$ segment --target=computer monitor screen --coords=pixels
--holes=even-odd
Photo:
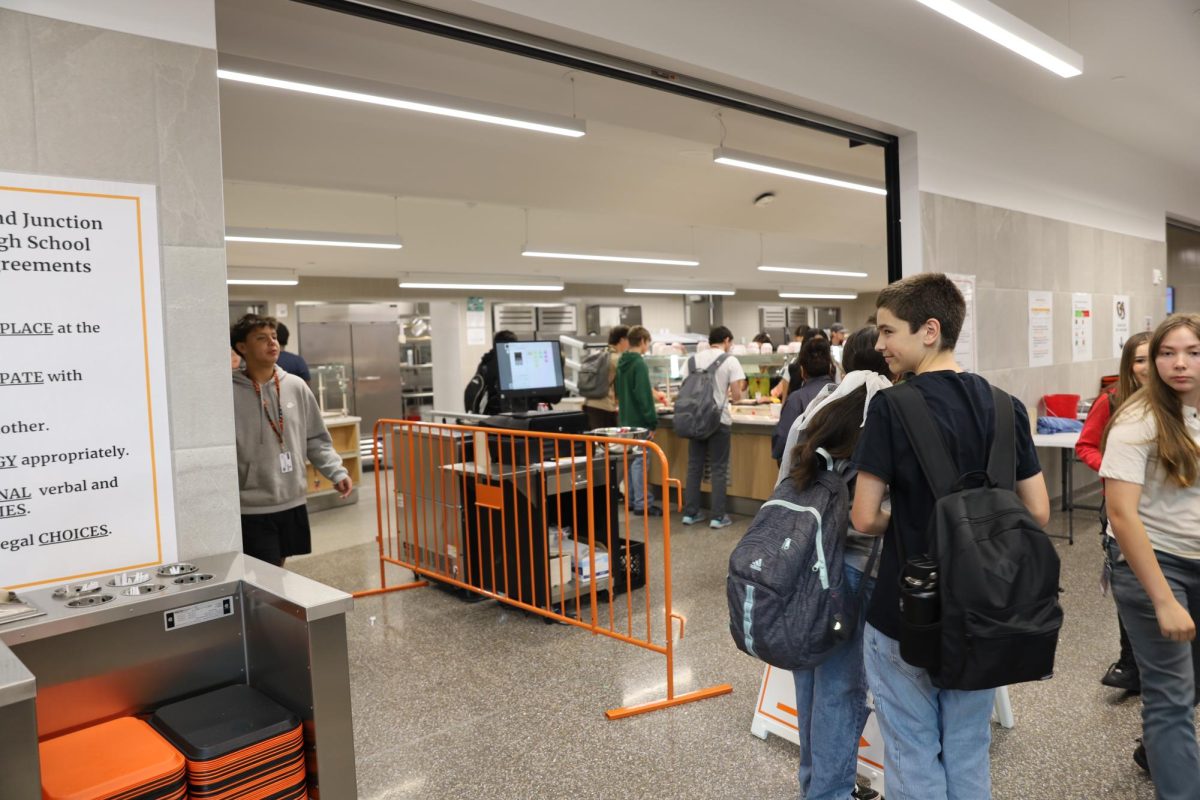
[[[505,342],[496,344],[501,394],[508,397],[524,397],[547,394],[564,392],[563,375],[558,341],[526,341],[522,342]]]
[[[1169,315],[1175,312],[1175,306],[1174,287],[1168,286],[1166,290],[1166,311]]]

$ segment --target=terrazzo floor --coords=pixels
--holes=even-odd
[[[676,512],[671,522],[675,609],[688,617],[686,636],[676,649],[676,692],[731,683],[733,694],[614,722],[606,721],[603,710],[662,697],[666,673],[662,656],[566,625],[555,625],[492,601],[469,604],[437,588],[426,588],[358,600],[348,622],[359,797],[369,800],[412,798],[748,798],[798,798],[796,747],[773,736],[764,742],[749,732],[763,665],[736,650],[728,636],[724,584],[727,556],[749,522],[745,516],[723,531],[683,527]],[[1076,513],[1076,545],[1054,540],[1063,561],[1065,619],[1054,680],[1010,688],[1017,726],[1009,731],[993,725],[992,772],[996,800],[1151,799],[1154,788],[1130,758],[1140,728],[1138,699],[1101,686],[1097,681],[1118,650],[1112,598],[1100,596],[1097,580],[1101,556],[1090,511]],[[314,555],[289,560],[289,569],[348,591],[377,587],[374,492],[368,480],[359,505],[313,514]],[[1048,530],[1065,533],[1066,516],[1056,511]],[[650,541],[661,541],[661,522],[652,521]]]

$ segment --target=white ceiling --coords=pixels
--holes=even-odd
[[[406,241],[400,253],[272,245],[229,244],[229,264],[297,268],[301,274],[388,277],[411,271],[556,275],[571,283],[619,283],[632,278],[733,282],[741,288],[806,288],[879,289],[886,281],[884,198],[712,164],[712,151],[724,138],[726,146],[883,181],[883,153],[877,146],[850,147],[846,139],[726,109],[719,120],[712,105],[552,65],[279,0],[249,3],[218,0],[218,44],[221,54],[244,56],[563,115],[587,119],[588,135],[575,140],[225,82],[221,83],[221,107],[227,225],[399,235]],[[531,246],[696,253],[702,264],[695,268],[618,266],[521,258],[519,252],[527,237]],[[821,278],[785,282],[757,270],[761,233],[763,256],[774,262],[849,268],[870,272],[869,279]],[[751,201],[763,191],[775,191],[775,203],[757,208]]]

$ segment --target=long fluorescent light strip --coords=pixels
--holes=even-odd
[[[857,300],[858,294],[816,293],[807,293],[779,292],[778,296],[782,299],[816,299],[839,300]]]
[[[581,137],[585,135],[582,124],[575,128],[563,127],[437,105],[334,88],[218,68],[217,77],[237,82],[339,99],[348,100],[412,111],[572,137]]]
[[[224,240],[232,242],[264,243],[343,247],[393,250],[403,248],[400,243],[375,243],[333,240],[321,240],[247,236],[227,235]]]
[[[259,285],[282,286],[294,286],[299,284],[299,279],[227,279],[227,285]]]
[[[786,162],[782,162],[722,148],[718,148],[714,153],[714,162],[780,176],[792,178],[879,195],[886,196],[888,190],[880,187],[819,173],[805,169],[801,164],[785,166]]]
[[[400,288],[419,289],[438,289],[455,290],[459,289],[509,291],[563,291],[564,287],[562,284],[553,285],[549,284],[541,285],[534,284],[528,285],[505,284],[465,283],[423,282],[415,282],[402,280],[398,283]]]
[[[699,266],[700,261],[690,260],[643,257],[587,254],[534,251],[522,251],[521,255],[527,257],[609,262],[632,263],[683,266]]]
[[[996,5],[985,0],[916,0],[918,2],[1050,71],[1066,79],[1082,74],[1083,57],[1070,49]]]
[[[868,277],[868,273],[864,272],[829,270],[825,269],[789,267],[761,265],[757,267],[758,271],[817,275],[845,277],[865,278]]]
[[[733,296],[736,290],[703,288],[703,287],[685,289],[663,288],[641,288],[625,287],[623,292],[638,294],[691,294]]]

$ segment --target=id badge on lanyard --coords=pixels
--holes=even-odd
[[[281,472],[285,474],[293,472],[294,467],[291,453],[286,451],[279,454],[279,460]]]

